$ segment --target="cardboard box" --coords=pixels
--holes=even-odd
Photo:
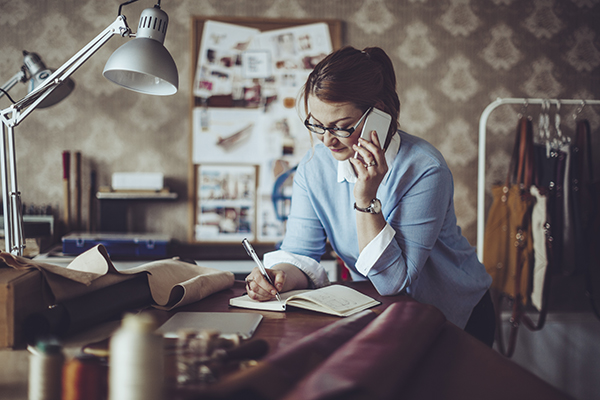
[[[31,314],[42,310],[48,307],[43,298],[42,291],[43,280],[42,275],[38,270],[18,270],[1,265],[0,268],[0,348],[9,348],[24,347],[26,344],[22,334],[22,323]]]
[[[138,190],[159,191],[163,189],[164,185],[164,175],[161,173],[133,172],[129,173],[125,172],[112,173],[112,180],[111,185],[113,190]]]

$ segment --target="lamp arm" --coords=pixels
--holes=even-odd
[[[23,82],[26,80],[27,76],[25,71],[22,67],[21,70],[8,80],[0,89],[0,98],[4,96],[6,93],[8,96],[8,91],[9,91],[19,82]],[[9,98],[10,100],[10,95]]]
[[[107,27],[84,47],[54,72],[44,83],[17,102],[8,108],[2,111],[2,118],[7,125],[14,127],[20,123],[49,95],[63,82],[68,78],[116,34],[123,36],[129,36],[131,31],[127,24],[125,16],[119,15],[114,22]]]
[[[16,160],[14,139],[15,133],[14,128],[21,122],[49,95],[84,63],[114,35],[129,36],[131,32],[123,15],[119,15],[115,21],[106,28],[83,48],[53,73],[44,83],[21,99],[0,112],[0,118],[2,122],[0,141],[0,180],[2,189],[5,241],[6,251],[16,255],[22,255],[25,244],[23,231],[20,193],[17,188]],[[6,85],[12,87],[13,83],[9,81]]]

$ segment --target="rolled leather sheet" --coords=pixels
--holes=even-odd
[[[43,274],[44,282],[41,289],[44,293],[44,298],[48,305],[55,305],[128,280],[135,275],[147,275],[146,281],[149,286],[155,308],[168,310],[201,300],[211,294],[231,287],[234,283],[234,273],[197,265],[192,261],[182,260],[177,257],[149,262],[136,267],[120,271],[115,268],[104,245],[97,245],[76,257],[66,268],[25,258],[0,251],[0,261],[9,267],[22,270],[37,269]]]
[[[0,263],[4,267],[20,270],[39,270],[43,277],[39,290],[48,307],[38,312],[17,316],[23,323],[18,329],[18,335],[21,340],[31,344],[37,339],[49,336],[61,338],[114,318],[120,318],[125,311],[150,306],[163,310],[168,310],[198,301],[214,293],[231,287],[234,282],[234,273],[197,265],[192,261],[183,260],[177,257],[149,262],[136,267],[122,271],[116,269],[103,245],[98,245],[77,256],[67,267],[44,263],[0,251]]]
[[[446,320],[443,314],[435,307],[414,302],[399,302],[391,305],[369,325],[337,350],[326,360],[316,368],[291,391],[283,398],[287,400],[334,399],[363,399],[367,400],[376,399],[381,400],[402,398],[402,389],[410,377],[412,372],[437,339]]]

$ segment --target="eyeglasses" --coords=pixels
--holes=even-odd
[[[312,132],[321,135],[328,131],[333,135],[340,138],[346,138],[350,137],[361,123],[365,117],[369,114],[372,109],[372,107],[365,112],[355,125],[350,128],[336,128],[338,127],[328,128],[321,125],[313,124],[309,123],[309,117],[304,121],[304,125]]]

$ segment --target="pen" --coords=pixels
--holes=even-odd
[[[267,273],[266,269],[263,264],[258,257],[254,249],[251,245],[246,238],[243,238],[242,244],[246,251],[253,259],[260,269],[261,273],[268,282],[274,287],[275,287],[273,282],[270,277]],[[279,302],[282,302],[281,297],[278,290],[276,292],[276,297]]]

